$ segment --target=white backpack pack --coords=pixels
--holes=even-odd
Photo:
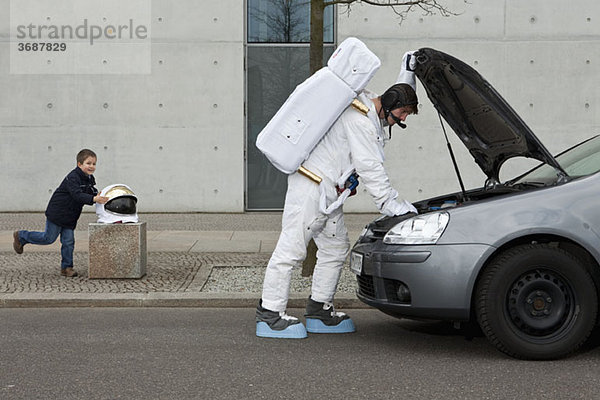
[[[377,56],[368,49],[365,44],[356,38],[350,37],[341,43],[328,61],[327,66],[322,68],[297,87],[257,137],[256,146],[270,161],[278,169],[287,174],[293,174],[308,157],[316,145],[343,112],[366,86],[379,68],[381,63]]]

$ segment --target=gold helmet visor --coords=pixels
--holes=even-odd
[[[123,196],[131,196],[136,197],[134,193],[128,188],[124,186],[117,185],[108,190],[103,196],[107,197],[112,200],[112,199]]]

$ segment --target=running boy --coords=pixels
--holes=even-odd
[[[84,149],[77,154],[77,167],[68,174],[53,194],[49,202],[45,213],[46,217],[46,226],[44,232],[36,232],[23,230],[14,232],[14,238],[13,247],[17,254],[22,254],[24,245],[29,243],[40,245],[46,245],[54,243],[60,233],[61,247],[61,275],[68,277],[74,277],[78,275],[73,269],[73,254],[75,241],[74,236],[74,230],[82,211],[83,205],[96,203],[105,204],[109,198],[98,195],[98,190],[94,187],[95,181],[93,174],[95,172],[97,156],[92,150]]]

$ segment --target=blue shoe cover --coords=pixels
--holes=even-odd
[[[349,318],[342,320],[339,324],[332,326],[325,325],[320,319],[312,318],[306,318],[306,330],[310,333],[350,333],[355,332],[355,327],[353,321]]]
[[[263,322],[258,322],[256,326],[256,336],[262,337],[275,338],[301,339],[307,337],[307,332],[305,326],[301,323],[296,324],[288,326],[286,329],[280,330],[274,330],[269,327],[267,323]]]

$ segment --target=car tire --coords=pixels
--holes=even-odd
[[[538,360],[544,360],[561,358],[577,350],[587,339],[595,324],[598,307],[598,296],[592,277],[580,259],[560,248],[546,244],[530,244],[515,247],[504,252],[494,259],[483,272],[477,284],[475,303],[477,319],[482,330],[492,344],[501,351],[515,358]]]

